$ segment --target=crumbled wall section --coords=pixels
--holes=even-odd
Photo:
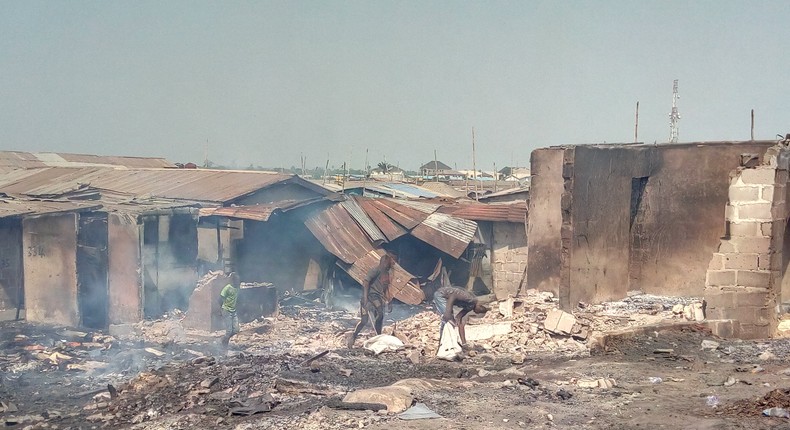
[[[518,287],[525,275],[527,264],[527,239],[526,230],[524,224],[496,222],[493,225],[493,269],[494,291],[498,299],[504,299],[517,293]],[[522,286],[522,292],[527,289]]]
[[[714,333],[720,336],[748,339],[769,338],[776,331],[777,319],[776,306],[780,295],[782,255],[782,241],[784,236],[786,212],[785,203],[785,185],[787,181],[787,155],[778,156],[787,150],[783,145],[769,149],[765,157],[765,164],[752,168],[738,168],[731,177],[728,202],[725,213],[728,230],[713,256],[708,267],[704,294],[707,305],[707,318],[712,321]]]

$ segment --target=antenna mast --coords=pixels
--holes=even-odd
[[[677,107],[677,101],[679,97],[678,90],[678,81],[676,78],[673,83],[673,90],[672,109],[670,115],[670,143],[678,143],[678,125],[680,117]]]

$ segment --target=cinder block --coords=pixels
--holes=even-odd
[[[729,187],[729,202],[743,202],[758,201],[760,198],[760,186],[740,186],[736,185]]]
[[[734,245],[728,240],[722,240],[719,246],[718,251],[718,252],[723,253],[729,253],[734,252],[736,251]]]
[[[733,217],[732,221],[741,220],[748,220],[769,221],[772,219],[771,208],[771,203],[752,203],[750,204],[742,204],[737,206],[737,219]]]
[[[719,253],[714,253],[709,264],[708,269],[709,270],[720,270],[724,269],[724,263],[723,254]]]
[[[707,273],[706,285],[715,286],[731,286],[736,285],[736,271],[732,270],[709,270]]]
[[[739,326],[739,331],[738,338],[746,340],[762,339],[766,339],[770,338],[772,334],[770,325],[746,324],[741,323]]]
[[[774,187],[772,186],[764,186],[760,188],[760,198],[763,200],[771,201],[773,200],[774,192]]]
[[[770,287],[771,271],[760,271],[738,270],[736,276],[737,285],[746,287],[761,288],[766,288]]]
[[[734,303],[734,293],[730,292],[726,292],[719,290],[714,292],[710,292],[706,291],[705,296],[705,300],[709,308],[725,309],[733,307]]]
[[[736,307],[743,306],[762,307],[766,307],[768,302],[768,290],[758,289],[760,290],[750,290],[738,292],[733,294],[733,306]]]
[[[741,172],[740,179],[745,184],[756,184],[773,185],[775,180],[776,170],[769,167],[761,167],[763,168],[746,169]]]
[[[771,246],[771,237],[735,237],[730,239],[738,253],[757,253],[766,254],[770,252]]]
[[[771,255],[768,255],[762,254],[758,256],[758,269],[763,270],[770,270],[771,268]]]
[[[727,269],[752,270],[758,270],[758,254],[738,253],[731,253],[729,254],[725,254],[724,261],[724,268]]]
[[[720,319],[718,320],[709,320],[708,324],[713,334],[722,338],[737,338],[739,335],[739,327],[740,325],[737,321]]]
[[[734,222],[730,223],[730,236],[737,236],[758,237],[762,236],[761,223],[756,221],[743,221],[739,222]]]
[[[769,237],[772,235],[772,230],[773,222],[765,222],[761,223],[761,230],[762,236]]]

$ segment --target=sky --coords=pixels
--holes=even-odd
[[[755,139],[772,139],[790,131],[790,38],[786,33],[790,1],[354,1],[57,1],[0,0],[0,149],[164,157],[177,162],[212,162],[234,166],[298,166],[303,153],[308,168],[347,164],[355,169],[385,161],[410,171],[435,158],[459,169],[471,168],[474,127],[477,169],[528,165],[531,150],[552,145],[634,141],[635,104],[639,102],[639,142],[668,141],[673,79],[679,79],[679,141],[749,140],[751,108],[755,110]]]

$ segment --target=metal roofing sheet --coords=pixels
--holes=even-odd
[[[91,202],[49,201],[24,200],[6,199],[0,199],[0,218],[49,214],[65,212],[76,212],[96,210],[100,209],[102,205]]]
[[[394,199],[389,199],[390,201],[402,206],[417,210],[425,214],[431,214],[437,211],[441,207],[442,206],[434,203],[429,203],[421,201],[410,200]]]
[[[443,207],[439,212],[450,214],[456,217],[477,221],[507,222],[516,223],[525,223],[527,218],[527,204],[523,201],[501,204],[478,204],[474,203]]]
[[[348,264],[353,264],[357,259],[361,258],[374,248],[372,244],[364,232],[348,213],[341,205],[335,204],[321,211],[311,214],[304,223],[307,227],[329,252]]]
[[[408,233],[408,231],[390,218],[375,205],[373,199],[362,198],[357,200],[366,213],[386,237],[390,242]]]
[[[477,224],[473,221],[455,217],[441,213],[434,213],[411,231],[412,235],[438,249],[456,258],[460,257],[472,239],[473,239],[477,229]]]
[[[438,194],[430,190],[414,185],[405,183],[395,182],[389,182],[381,184],[377,184],[394,190],[400,193],[416,197],[422,197],[429,198],[438,197]]]
[[[321,200],[319,199],[287,200],[266,204],[246,205],[238,206],[201,208],[198,215],[202,217],[211,216],[220,216],[239,219],[244,219],[258,221],[267,221],[276,212],[281,211],[285,211],[306,205]]]
[[[416,279],[417,277],[408,272],[396,263],[393,267],[390,286],[389,287],[389,296],[408,304],[417,305],[424,299],[424,295]],[[377,266],[384,251],[380,249],[376,249],[369,252],[349,267],[345,267],[341,264],[338,265],[345,270],[354,279],[361,284],[366,276],[369,270]]]
[[[410,230],[417,226],[422,221],[427,218],[427,214],[413,208],[401,204],[401,201],[397,201],[392,199],[374,199],[371,200],[376,207],[394,221],[399,224],[405,229]]]
[[[382,243],[387,241],[387,239],[381,231],[354,198],[351,198],[339,204],[346,210],[362,229],[374,245],[379,245]]]
[[[15,171],[0,176],[0,191],[12,194],[45,195],[57,195],[88,185],[94,188],[108,190],[139,196],[146,196],[197,201],[228,202],[274,184],[287,182],[306,183],[293,175],[275,174],[250,171],[235,171],[192,169],[113,169],[91,168],[76,169],[70,168],[45,168],[26,171],[22,174]],[[311,190],[316,186],[310,183]]]
[[[98,155],[64,153],[42,152],[0,151],[0,167],[7,167],[18,169],[65,166],[70,167],[100,166],[111,167],[148,168],[172,168],[177,166],[163,158],[157,157],[102,156]]]

